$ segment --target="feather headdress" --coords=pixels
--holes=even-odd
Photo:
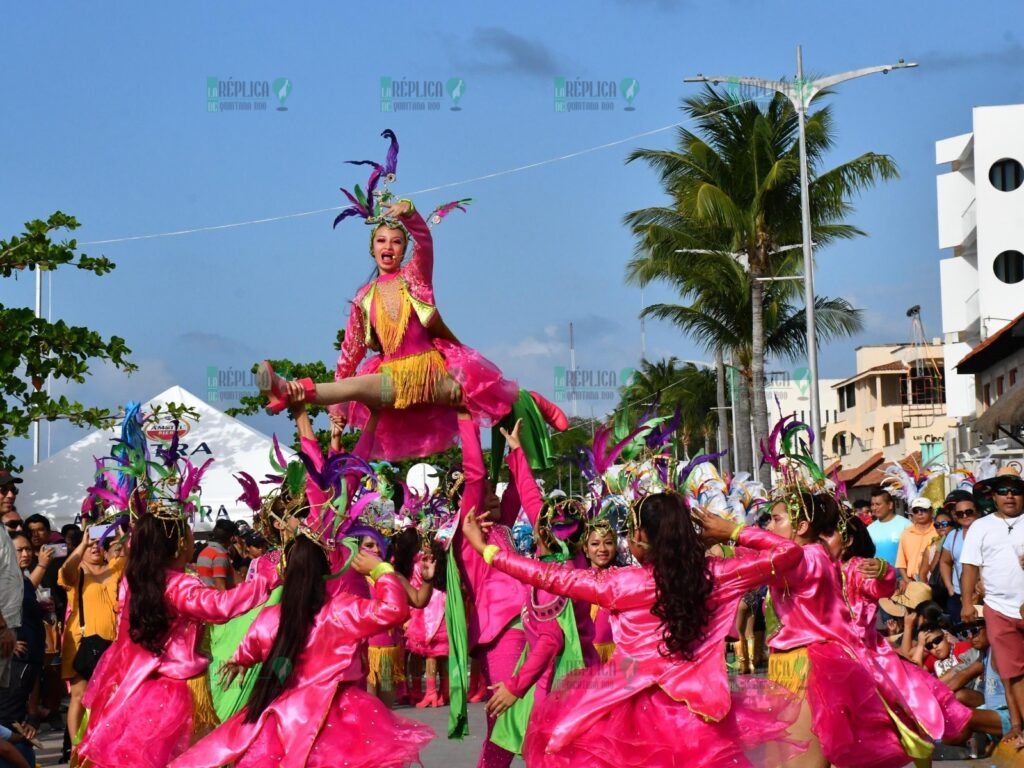
[[[346,161],[346,163],[356,165],[367,165],[371,167],[365,191],[357,184],[351,192],[344,188],[340,189],[350,204],[335,217],[333,225],[335,227],[346,218],[357,217],[362,219],[376,231],[377,226],[384,225],[390,228],[403,230],[407,239],[411,239],[411,235],[400,219],[387,217],[384,209],[397,200],[389,188],[396,180],[399,146],[396,134],[390,129],[385,129],[380,135],[390,142],[386,157],[383,163],[370,160]],[[466,206],[472,202],[472,198],[464,198],[444,203],[434,208],[426,218],[429,227],[438,224],[454,210],[466,212]]]

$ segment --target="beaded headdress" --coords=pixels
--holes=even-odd
[[[761,441],[762,465],[770,465],[776,474],[775,484],[768,497],[769,504],[783,503],[794,531],[801,521],[812,522],[813,511],[807,507],[807,499],[822,493],[835,497],[840,511],[839,530],[845,540],[847,513],[837,496],[836,482],[828,478],[823,470],[814,460],[811,453],[815,436],[809,425],[798,420],[794,414],[781,418],[775,425],[766,442]]]
[[[122,437],[116,441],[110,455],[96,460],[97,471],[95,484],[87,489],[89,496],[86,503],[94,515],[101,504],[107,505],[103,518],[91,522],[115,522],[107,536],[118,527],[126,527],[146,514],[172,524],[182,532],[191,525],[200,502],[201,479],[214,459],[208,459],[197,468],[179,449],[179,421],[175,418],[172,423],[173,436],[167,445],[157,447],[155,453],[160,462],[149,459],[149,449],[141,429],[143,418],[139,404],[129,403],[122,426]]]
[[[342,187],[341,190],[352,205],[341,211],[334,221],[334,228],[347,217],[361,217],[367,225],[373,226],[369,252],[373,253],[372,238],[378,227],[382,226],[403,231],[407,241],[412,240],[410,233],[400,219],[387,217],[384,212],[385,208],[396,202],[396,198],[389,188],[396,180],[396,176],[399,147],[396,135],[391,129],[385,129],[380,135],[390,142],[385,160],[382,164],[372,160],[346,161],[350,165],[369,165],[372,169],[364,192],[358,184],[352,193]],[[438,224],[453,210],[467,211],[465,206],[472,202],[470,197],[442,204],[434,209],[426,218],[428,225]]]

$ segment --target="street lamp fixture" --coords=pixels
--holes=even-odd
[[[695,77],[685,78],[684,82],[710,82],[717,85],[724,81],[781,93],[789,99],[798,115],[801,195],[802,232],[804,258],[804,287],[807,327],[808,367],[811,373],[810,400],[811,427],[815,435],[820,435],[820,409],[819,378],[814,312],[813,255],[811,236],[805,121],[808,105],[820,91],[845,81],[877,73],[887,74],[890,70],[917,67],[916,63],[907,62],[900,58],[897,63],[857,69],[811,80],[805,80],[803,70],[802,47],[798,45],[796,54],[797,62],[796,78],[792,82],[751,77],[706,76],[699,74]],[[820,465],[823,461],[822,440],[815,440],[814,445],[814,459]]]

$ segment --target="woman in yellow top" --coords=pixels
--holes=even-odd
[[[75,738],[80,727],[83,715],[82,700],[88,681],[75,671],[73,664],[81,639],[86,636],[97,635],[111,641],[115,638],[117,621],[118,587],[125,563],[125,557],[116,557],[107,562],[100,543],[91,540],[87,529],[79,546],[68,556],[59,573],[58,581],[68,594],[68,614],[64,629],[62,647],[62,678],[70,682],[70,700],[67,720],[69,733]],[[79,618],[80,601],[79,594],[80,588],[82,592],[81,604],[84,609],[84,623]]]

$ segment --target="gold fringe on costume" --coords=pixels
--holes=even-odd
[[[444,359],[438,351],[433,349],[429,351],[391,360],[382,364],[380,369],[394,395],[393,407],[397,409],[406,408],[414,405],[433,402],[435,390],[439,382],[448,375]]]
[[[404,339],[412,309],[411,301],[406,287],[403,282],[397,281],[398,298],[397,316],[393,317],[388,311],[384,292],[378,284],[374,303],[375,308],[374,328],[380,341],[382,350],[387,356],[395,353]]]
[[[792,693],[799,695],[805,694],[808,674],[811,669],[806,646],[788,651],[772,651],[768,660],[768,679],[784,687]]]
[[[602,664],[610,660],[616,647],[615,642],[603,643],[599,643],[595,642],[593,645]]]
[[[369,646],[368,651],[368,670],[367,683],[380,691],[392,691],[396,683],[402,683],[406,680],[403,648],[399,646]]]
[[[215,710],[209,686],[209,678],[205,673],[188,679],[187,683],[192,699],[192,732],[189,743],[193,744],[216,728],[221,723]]]

